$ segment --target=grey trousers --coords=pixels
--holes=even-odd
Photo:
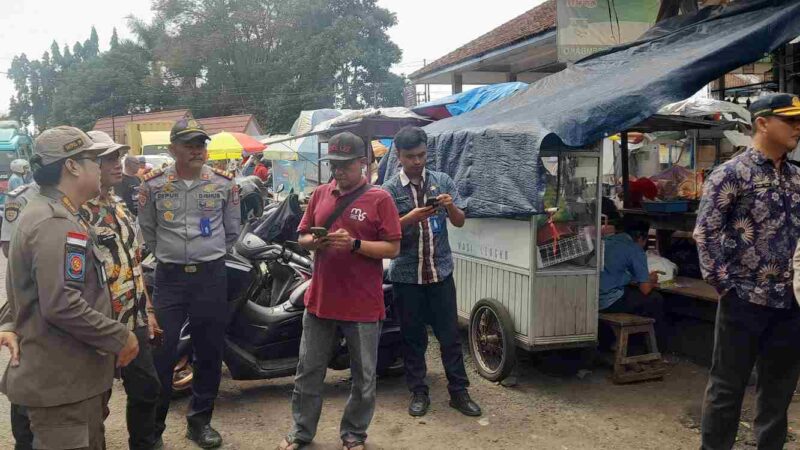
[[[351,392],[344,411],[340,426],[340,435],[343,441],[366,440],[367,435],[366,431],[374,414],[376,394],[376,365],[381,326],[380,322],[351,322],[321,319],[306,311],[303,320],[303,331],[301,340],[299,358],[292,399],[292,411],[294,423],[290,438],[310,443],[315,436],[323,404],[322,394],[327,367],[332,357],[335,347],[338,328],[346,340],[349,352],[352,381]]]

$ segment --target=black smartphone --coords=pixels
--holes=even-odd
[[[427,198],[425,205],[427,207],[434,207],[438,206],[438,200],[435,198]]]
[[[310,230],[313,235],[318,238],[321,237],[327,236],[328,232],[327,228],[321,227],[311,227]]]

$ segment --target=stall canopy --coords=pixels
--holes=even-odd
[[[456,94],[422,104],[413,108],[412,111],[420,115],[439,120],[453,116],[457,116],[482,107],[501,99],[511,96],[524,89],[528,86],[526,83],[518,82],[509,82],[478,87],[459,94]]]
[[[660,23],[637,41],[593,55],[560,72],[538,81],[523,92],[462,115],[436,122],[426,127],[429,137],[429,167],[446,172],[454,178],[460,194],[466,201],[468,216],[473,217],[503,217],[524,216],[541,213],[543,187],[538,160],[540,150],[591,146],[606,136],[632,127],[656,113],[663,106],[689,97],[713,80],[732,70],[757,60],[800,35],[800,0],[742,0],[725,6],[707,7],[692,15],[677,17]],[[390,152],[387,178],[398,170],[395,156]]]

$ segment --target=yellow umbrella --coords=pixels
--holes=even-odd
[[[249,154],[255,153],[264,150],[266,146],[246,134],[240,133],[221,132],[212,136],[208,146],[209,160],[242,159],[242,153],[245,152]]]

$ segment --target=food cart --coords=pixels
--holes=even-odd
[[[556,194],[554,198],[546,193],[544,205],[550,214],[518,219],[484,218],[467,220],[463,228],[450,227],[449,236],[454,259],[454,278],[458,295],[458,316],[469,324],[469,347],[479,373],[488,380],[499,381],[509,375],[515,363],[515,346],[532,351],[596,346],[598,319],[598,287],[601,262],[600,209],[602,152],[599,146],[592,148],[543,151],[539,159],[548,172],[547,178],[548,192]],[[554,240],[550,229],[556,227],[560,236]]]

